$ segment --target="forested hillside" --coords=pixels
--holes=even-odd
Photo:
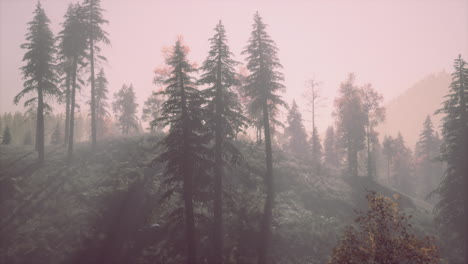
[[[14,10],[9,13],[0,8],[2,19],[17,13],[22,15],[21,39],[16,35],[14,22],[1,29],[0,35],[13,54],[1,50],[0,89],[8,89],[9,105],[0,109],[0,263],[97,264],[225,264],[321,264],[465,264],[468,259],[468,72],[461,34],[468,25],[456,22],[460,17],[458,5],[407,5],[358,3],[336,4],[283,3],[211,1],[183,2],[142,1],[136,2],[85,0],[76,2],[48,1],[0,1]],[[387,104],[384,95],[392,94],[396,84],[410,82],[416,75],[444,68],[450,60],[450,72],[430,75]],[[430,9],[444,22],[434,24]],[[26,17],[22,14],[26,5],[34,12]],[[11,64],[4,70],[4,60]],[[3,38],[4,28],[10,37]]]
[[[183,223],[178,221],[172,223],[170,212],[177,207],[180,196],[170,197],[168,203],[160,204],[166,189],[162,184],[162,165],[150,162],[158,155],[157,144],[162,138],[162,134],[105,140],[94,155],[90,156],[91,148],[86,144],[78,144],[75,161],[69,166],[64,158],[65,148],[51,146],[47,148],[46,166],[38,168],[35,154],[30,147],[0,146],[1,160],[1,212],[3,216],[1,224],[2,247],[1,260],[6,263],[179,263],[183,257]],[[366,208],[364,190],[374,190],[387,196],[399,193],[363,178],[358,179],[344,178],[327,172],[319,176],[311,174],[311,166],[304,160],[292,158],[286,153],[278,150],[274,160],[277,173],[277,203],[274,210],[274,232],[273,254],[278,263],[325,263],[345,225],[352,223],[353,210]],[[251,263],[255,258],[255,242],[258,237],[263,195],[261,188],[264,154],[260,145],[239,141],[238,148],[247,155],[236,166],[231,168],[225,176],[225,193],[226,263]],[[209,226],[213,224],[210,217],[213,209],[206,194],[200,193],[198,198],[201,202],[195,207],[198,233],[197,243],[201,259],[210,259]],[[430,205],[422,201],[415,201],[403,195],[399,203],[407,212],[413,215],[414,231],[419,234],[434,235]],[[212,184],[204,183],[207,192]]]

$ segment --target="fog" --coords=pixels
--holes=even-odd
[[[389,101],[429,74],[451,69],[452,59],[459,54],[466,55],[468,47],[468,2],[461,0],[435,1],[324,1],[142,1],[102,0],[109,25],[105,27],[111,38],[112,46],[103,46],[103,53],[110,61],[105,67],[111,95],[125,83],[133,83],[140,107],[155,87],[152,83],[154,69],[164,64],[162,49],[172,45],[178,35],[182,35],[191,50],[188,58],[200,64],[205,58],[208,48],[208,40],[216,23],[221,19],[225,25],[230,46],[238,61],[245,62],[240,53],[246,45],[255,11],[259,11],[269,26],[269,32],[279,48],[279,58],[284,67],[286,92],[285,97],[288,102],[295,98],[302,109],[306,107],[302,96],[305,81],[313,77],[322,84],[323,95],[327,98],[323,108],[318,111],[318,126],[321,134],[332,121],[331,117],[333,99],[340,84],[350,71],[356,74],[358,83],[371,83]],[[1,0],[0,5],[1,33],[0,98],[0,112],[19,110],[21,106],[14,107],[11,99],[20,91],[22,84],[19,68],[23,65],[22,60],[23,52],[19,47],[24,41],[26,23],[30,20],[35,1],[19,0]],[[68,1],[54,0],[42,0],[42,4],[52,22],[52,30],[56,34],[59,30]],[[89,98],[89,89],[83,89],[84,96]]]
[[[324,1],[246,1],[54,0],[0,0],[0,263],[77,264],[182,264],[319,264],[415,264],[468,264],[468,0]]]

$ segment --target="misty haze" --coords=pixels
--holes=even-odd
[[[0,0],[0,264],[151,264],[251,264],[468,264],[468,2],[464,0],[389,1],[223,0],[182,1],[142,0]]]

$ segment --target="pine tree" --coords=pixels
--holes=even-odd
[[[142,120],[145,121],[150,122],[150,130],[153,131],[156,129],[161,129],[163,128],[158,120],[160,117],[161,108],[163,101],[159,94],[155,92],[153,92],[151,96],[144,102],[144,106],[142,112]]]
[[[223,263],[223,222],[222,218],[223,190],[223,180],[226,160],[225,157],[233,156],[234,157],[239,156],[239,152],[233,144],[233,141],[238,133],[246,126],[246,119],[242,114],[242,110],[237,95],[232,90],[234,86],[239,84],[234,68],[238,63],[232,59],[233,55],[230,51],[227,41],[226,32],[220,20],[215,29],[215,34],[210,40],[210,50],[207,58],[204,62],[201,68],[203,73],[198,83],[210,86],[203,91],[204,97],[208,102],[205,108],[207,116],[205,117],[207,129],[214,140],[214,215],[213,239],[214,253],[213,263]]]
[[[265,140],[266,166],[267,169],[265,177],[266,191],[267,193],[261,227],[258,262],[260,264],[270,262],[268,258],[271,241],[271,236],[272,212],[274,201],[274,187],[273,164],[271,136],[271,129],[274,122],[274,114],[278,112],[278,106],[286,104],[277,93],[284,91],[285,87],[280,83],[284,78],[282,73],[277,70],[282,67],[277,56],[277,48],[275,43],[266,32],[266,27],[257,11],[254,17],[253,29],[248,45],[241,54],[247,55],[247,68],[251,74],[247,77],[245,89],[251,100],[250,106],[253,110],[257,109],[262,112],[264,136]]]
[[[350,74],[347,80],[343,83],[342,83],[339,91],[340,95],[335,101],[335,110],[334,114],[336,118],[337,126],[337,130],[340,142],[346,150],[347,166],[347,173],[351,176],[355,177],[358,176],[358,152],[364,148],[366,116],[364,110],[360,91],[354,84],[355,79],[354,74]]]
[[[102,25],[108,24],[108,21],[104,19],[102,14],[104,10],[101,7],[100,0],[84,0],[83,6],[86,12],[87,35],[89,48],[90,75],[91,89],[91,129],[92,147],[95,148],[97,144],[97,115],[98,110],[96,106],[96,95],[95,70],[95,63],[97,58],[105,60],[105,58],[100,55],[100,49],[98,45],[101,42],[108,45],[110,44],[108,37],[108,33],[102,29]]]
[[[118,93],[114,93],[114,101],[112,105],[113,110],[123,135],[124,134],[126,135],[130,134],[131,130],[138,131],[138,119],[136,115],[137,111],[138,104],[136,102],[136,98],[133,86],[131,84],[128,86],[124,84]]]
[[[315,175],[319,176],[321,172],[322,168],[322,159],[323,157],[321,140],[319,135],[317,131],[315,131],[312,135],[310,139],[310,143],[309,145],[314,153],[312,156],[312,165]],[[316,127],[315,130],[317,130]]]
[[[437,187],[443,173],[441,169],[442,165],[436,161],[440,154],[440,146],[441,142],[433,128],[433,125],[430,117],[428,114],[423,124],[423,128],[419,136],[419,140],[416,144],[415,150],[416,166],[416,172],[420,179],[423,195],[427,195]]]
[[[166,86],[165,90],[159,93],[167,99],[162,106],[161,116],[157,122],[170,126],[168,134],[161,143],[165,148],[164,152],[158,157],[157,161],[166,163],[166,168],[164,174],[166,178],[166,183],[182,183],[183,208],[178,208],[169,221],[168,226],[184,218],[186,251],[186,263],[197,263],[194,208],[193,201],[196,186],[199,179],[194,180],[194,176],[202,175],[204,173],[196,173],[206,166],[208,151],[205,145],[207,141],[206,132],[203,125],[204,111],[201,105],[205,103],[200,91],[196,90],[194,79],[191,75],[196,71],[188,61],[181,40],[178,40],[173,48],[171,56],[166,60],[166,64],[171,68],[170,74],[163,82]],[[168,195],[180,190],[175,187],[169,189]]]
[[[302,116],[294,99],[292,105],[289,111],[287,119],[288,126],[287,126],[285,131],[288,138],[288,147],[291,152],[295,155],[301,157],[305,157],[309,152],[306,132],[302,121]]]
[[[63,29],[58,35],[59,43],[59,58],[67,66],[66,70],[70,77],[68,81],[70,85],[69,91],[67,88],[67,95],[69,98],[69,124],[64,125],[68,128],[68,159],[72,160],[75,128],[74,129],[75,124],[76,92],[82,82],[79,77],[80,71],[85,65],[84,60],[86,56],[86,38],[85,15],[83,7],[77,3],[78,4],[70,4],[64,17],[64,22],[62,23]]]
[[[33,92],[37,92],[37,96],[35,96],[24,103],[26,107],[33,105],[37,105],[36,128],[36,146],[39,156],[39,161],[41,164],[44,160],[44,114],[45,110],[48,106],[44,99],[49,96],[56,96],[60,93],[56,85],[57,79],[54,63],[55,64],[54,54],[56,52],[54,44],[55,42],[53,34],[49,27],[50,21],[39,1],[34,12],[34,17],[32,21],[28,23],[29,27],[26,37],[27,43],[21,45],[21,48],[27,50],[23,58],[27,63],[21,69],[23,76],[25,80],[24,85],[24,89],[13,99],[16,105],[25,95]]]
[[[57,124],[52,134],[51,135],[50,143],[53,145],[57,145],[61,143],[62,139],[61,136],[60,127],[58,123]]]
[[[84,59],[86,55],[85,51],[86,41],[85,37],[84,14],[83,8],[78,4],[69,4],[66,14],[64,16],[64,22],[61,24],[63,28],[58,35],[58,50],[59,68],[65,76],[62,78],[64,82],[64,92],[66,104],[65,114],[64,137],[64,144],[66,145],[72,143],[68,150],[70,159],[73,148],[73,140],[74,131],[70,132],[71,128],[74,130],[74,119],[75,109],[77,106],[75,100],[76,90],[80,88],[80,84],[84,84],[79,73],[82,67],[85,66]]]
[[[383,145],[382,152],[386,158],[387,160],[387,179],[389,185],[391,183],[390,172],[390,171],[395,154],[395,144],[394,140],[391,136],[387,136],[387,134],[384,138],[382,145]]]
[[[375,168],[375,161],[374,154],[376,154],[372,152],[373,147],[372,142],[376,140],[378,134],[373,128],[385,120],[385,108],[381,105],[384,97],[375,90],[372,87],[370,83],[361,89],[361,93],[363,108],[365,115],[365,127],[367,155],[367,178],[374,178],[376,173]]]
[[[12,138],[9,127],[7,126],[6,126],[3,132],[2,140],[2,144],[5,145],[9,145],[11,143],[12,139]]]
[[[107,95],[109,91],[107,85],[108,87],[108,82],[103,69],[101,68],[99,72],[95,81],[95,113],[96,123],[97,135],[101,137],[104,133],[105,125],[105,120],[109,117],[109,113],[107,109],[109,108],[108,97]],[[87,103],[91,104],[91,100]]]
[[[413,174],[412,153],[410,149],[406,145],[403,136],[399,132],[397,136],[393,142],[394,153],[393,160],[393,173],[392,177],[395,183],[396,187],[406,193],[413,193],[415,183],[412,178]]]
[[[460,245],[464,245],[464,248],[459,248],[461,252],[465,252],[465,262],[468,262],[468,219],[468,123],[468,105],[467,101],[468,87],[468,68],[465,61],[459,56],[454,63],[454,71],[452,74],[452,80],[449,93],[446,98],[441,109],[435,113],[445,114],[442,119],[442,127],[443,143],[441,149],[441,160],[445,162],[446,168],[442,181],[436,191],[440,195],[440,199],[435,208],[436,220],[445,230],[454,233],[444,237],[450,237],[450,243],[456,250]]]
[[[328,168],[338,168],[340,165],[339,154],[338,149],[338,145],[336,136],[335,131],[333,126],[329,126],[327,129],[326,134],[324,141],[324,162]]]

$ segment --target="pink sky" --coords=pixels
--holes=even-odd
[[[103,48],[103,53],[110,61],[105,67],[112,95],[125,83],[134,83],[140,106],[155,87],[152,83],[153,70],[164,63],[161,51],[163,47],[172,45],[178,35],[183,35],[186,43],[192,49],[189,58],[199,64],[205,59],[208,49],[208,39],[212,36],[214,27],[220,18],[225,25],[231,48],[238,61],[245,62],[240,54],[250,35],[253,14],[258,10],[268,25],[268,32],[279,47],[279,58],[283,65],[287,90],[285,97],[289,103],[295,97],[300,106],[305,106],[302,97],[305,81],[314,75],[322,84],[323,93],[327,98],[324,108],[319,111],[318,126],[322,132],[331,121],[332,102],[341,81],[345,79],[348,72],[355,72],[358,84],[370,83],[385,96],[386,101],[395,97],[427,74],[444,70],[451,72],[453,59],[460,53],[467,59],[468,49],[468,1],[464,0],[356,1],[218,1],[198,1],[102,0],[105,16],[111,23],[105,28],[109,32],[112,46]],[[34,0],[0,0],[0,112],[20,110],[20,106],[13,106],[13,97],[21,90],[22,82],[19,69],[23,64],[22,60],[23,52],[19,47],[24,41],[27,22],[31,20],[35,4]],[[68,4],[66,0],[41,0],[43,6],[52,22],[52,28],[55,34],[59,31],[62,18]],[[85,101],[89,92],[87,87],[83,93],[81,102]]]

